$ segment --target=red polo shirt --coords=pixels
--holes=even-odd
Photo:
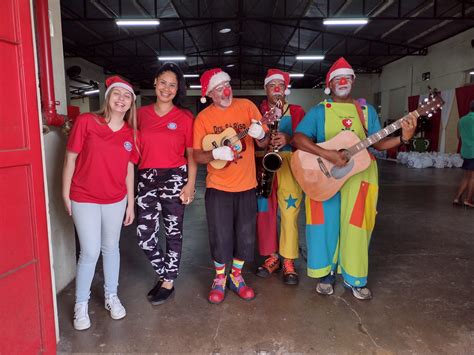
[[[139,109],[137,114],[138,118],[138,128],[140,132],[140,147],[141,157],[139,169],[156,168],[175,168],[186,164],[187,160],[184,154],[187,147],[192,149],[193,143],[193,114],[189,111],[175,107],[164,116],[157,115],[154,109],[154,105],[149,105]]]
[[[134,142],[133,129],[125,122],[120,130],[113,132],[106,123],[104,118],[91,113],[86,113],[77,117],[67,143],[67,150],[78,153],[70,191],[70,197],[72,201],[105,204],[120,202],[127,194],[126,185],[127,167],[129,162],[136,164],[139,156]]]

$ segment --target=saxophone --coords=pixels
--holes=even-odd
[[[281,168],[282,164],[282,159],[278,152],[278,148],[273,146],[270,142],[262,159],[261,167],[259,170],[257,192],[258,195],[267,198],[270,196],[272,189],[275,172],[276,172]],[[270,137],[273,137],[278,131],[279,122],[281,117],[272,123],[269,127]],[[277,108],[281,108],[282,104],[279,99],[276,104]]]

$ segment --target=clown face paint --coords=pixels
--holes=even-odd
[[[342,76],[335,76],[331,82],[331,89],[335,96],[339,97],[340,98],[346,98],[350,95],[352,88],[352,84],[353,80],[352,76],[340,75]]]
[[[275,105],[278,100],[283,100],[286,87],[285,88],[285,84],[283,80],[276,79],[271,81],[265,86],[265,89],[266,93],[269,103]]]
[[[218,107],[224,109],[230,106],[232,102],[233,95],[232,90],[232,88],[229,82],[226,82],[216,87],[210,92],[209,91],[209,96],[213,101],[214,104]]]

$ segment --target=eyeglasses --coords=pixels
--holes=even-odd
[[[221,93],[222,93],[225,88],[231,88],[231,86],[229,82],[226,82],[214,88],[212,91],[215,91],[220,94]]]

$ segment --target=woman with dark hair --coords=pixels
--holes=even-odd
[[[151,303],[157,305],[164,303],[174,292],[173,280],[177,279],[182,248],[184,208],[194,200],[197,166],[193,159],[193,116],[191,112],[180,107],[180,102],[186,94],[186,89],[183,73],[175,63],[165,63],[156,73],[154,81],[156,100],[154,104],[143,107],[138,110],[138,128],[140,132],[140,146],[141,158],[139,164],[137,202],[138,213],[137,220],[138,224],[137,229],[138,244],[145,253],[158,276],[158,283],[147,293]],[[158,238],[161,213],[166,241],[166,252],[161,249]]]

